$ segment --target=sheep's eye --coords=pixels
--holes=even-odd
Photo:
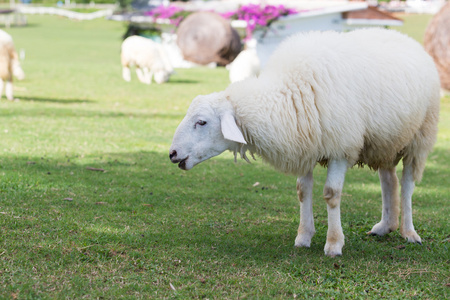
[[[196,122],[196,125],[204,126],[207,122],[202,120],[200,120]]]

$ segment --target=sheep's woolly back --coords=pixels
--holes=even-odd
[[[13,43],[13,39],[12,39],[11,35],[6,32],[2,30],[0,30],[0,44],[9,44]]]
[[[123,41],[121,48],[121,61],[123,66],[130,66],[135,65],[142,68],[148,68],[155,72],[160,71],[164,71],[169,73],[173,71],[170,61],[161,44],[155,42],[147,38],[136,36],[131,36]]]
[[[234,107],[237,121],[252,149],[279,170],[297,175],[307,174],[317,162],[325,163],[332,158],[346,158],[352,164],[366,164],[374,169],[394,167],[402,157],[413,164],[415,180],[420,180],[426,158],[434,143],[436,137],[439,105],[439,79],[432,60],[418,43],[406,36],[394,31],[379,29],[364,29],[347,33],[323,32],[304,33],[293,36],[282,43],[272,56],[259,78],[253,78],[232,84],[225,90],[225,95]]]

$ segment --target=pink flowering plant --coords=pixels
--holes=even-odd
[[[185,17],[191,13],[190,11],[185,11],[181,8],[177,6],[173,5],[165,6],[166,5],[161,5],[157,7],[146,13],[145,14],[145,15],[153,17],[154,21],[159,20],[157,19],[163,20],[167,20],[176,27],[178,27],[178,26]]]
[[[249,4],[240,6],[238,10],[229,12],[222,14],[222,16],[228,19],[235,20],[242,20],[246,21],[247,25],[246,30],[246,39],[251,39],[253,32],[257,29],[263,29],[267,30],[274,21],[278,20],[279,17],[286,16],[299,13],[295,9],[287,8],[282,5],[265,5]]]
[[[222,17],[233,20],[243,20],[247,23],[245,39],[250,39],[254,31],[258,29],[263,29],[267,30],[272,23],[282,16],[286,16],[299,13],[295,9],[287,8],[283,5],[265,5],[249,4],[240,6],[237,10],[221,14]],[[164,6],[166,5],[161,5],[144,14],[153,17],[155,21],[159,19],[169,20],[170,23],[177,27],[185,17],[192,13],[191,11],[186,11],[179,7],[174,5]]]

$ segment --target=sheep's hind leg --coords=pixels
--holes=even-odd
[[[313,178],[313,173],[311,170],[308,174],[302,177],[298,177],[297,182],[297,192],[300,204],[300,223],[297,236],[295,240],[295,247],[310,247],[311,239],[315,233],[313,213],[312,200]]]
[[[328,224],[327,239],[324,250],[326,255],[332,257],[339,255],[342,255],[342,247],[345,245],[344,236],[341,224],[340,213],[340,205],[341,195],[346,173],[348,166],[348,162],[344,159],[340,160],[331,160],[328,165],[327,177],[324,189],[324,198],[327,202],[328,220]]]
[[[382,236],[391,232],[397,230],[398,226],[399,210],[399,205],[400,201],[398,191],[398,179],[396,175],[395,167],[390,169],[380,169],[378,170],[381,185],[382,195],[382,214],[381,221],[374,226],[368,234]]]
[[[413,177],[413,168],[411,164],[404,164],[402,176],[401,181],[401,221],[400,232],[402,236],[410,242],[417,243],[421,244],[421,239],[419,235],[415,231],[412,219],[412,196],[415,185]]]

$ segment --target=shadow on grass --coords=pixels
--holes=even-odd
[[[78,99],[55,99],[49,98],[31,97],[27,97],[21,96],[20,99],[21,101],[38,102],[45,102],[54,103],[65,104],[84,103],[94,103],[97,101]]]
[[[57,158],[0,156],[0,171],[4,174],[0,183],[1,208],[7,214],[11,211],[21,215],[33,214],[39,224],[39,230],[53,230],[64,233],[68,222],[77,228],[78,235],[76,243],[102,245],[119,244],[128,249],[150,249],[161,255],[166,255],[171,248],[184,252],[193,250],[202,257],[229,257],[249,259],[262,265],[266,262],[267,257],[281,259],[299,255],[304,256],[322,257],[326,233],[326,210],[319,212],[320,217],[316,219],[316,234],[310,249],[294,249],[293,244],[298,223],[298,206],[295,194],[295,178],[282,175],[261,164],[250,165],[242,164],[233,165],[231,161],[219,158],[206,162],[187,173],[170,163],[167,155],[155,152],[139,152],[135,153],[106,153],[93,158],[66,157]],[[348,222],[346,234],[347,238],[345,251],[349,256],[364,258],[366,249],[386,255],[403,240],[395,233],[383,238],[368,237],[364,234],[374,225],[371,218],[380,214],[379,210],[373,211],[373,204],[366,203]],[[47,214],[50,206],[61,212],[61,223],[41,217]],[[353,189],[360,199],[373,198],[372,192],[365,190],[362,181],[360,186]],[[440,176],[446,171],[437,166],[429,166],[430,177]],[[265,189],[251,186],[257,180],[271,185]],[[442,191],[444,182],[430,179],[430,183]],[[440,160],[442,148],[434,151],[438,162],[447,164]],[[360,182],[361,178],[351,177],[348,182]],[[325,172],[320,172],[318,181],[323,182]],[[315,193],[320,193],[322,186],[318,186]],[[315,200],[323,207],[322,199]],[[427,230],[435,230],[430,225]],[[99,169],[92,171],[88,167]]]
[[[34,23],[30,22],[32,23],[27,22],[25,26],[19,25],[11,25],[11,27],[16,29],[17,28],[35,28],[42,27],[42,25],[37,23]]]
[[[179,84],[196,84],[200,82],[201,81],[196,80],[186,79],[179,79],[172,77],[169,81],[168,83]]]
[[[144,280],[148,277],[159,282],[156,288],[167,288],[169,279],[190,283],[202,278],[214,286],[230,281],[245,282],[265,286],[268,279],[283,283],[275,288],[288,291],[300,284],[322,290],[356,283],[367,286],[366,281],[382,280],[411,289],[406,282],[411,279],[444,288],[447,278],[442,258],[448,256],[448,248],[443,242],[448,236],[448,222],[441,224],[427,224],[422,235],[426,240],[423,246],[408,244],[396,232],[384,237],[367,236],[365,232],[371,228],[374,216],[379,219],[380,210],[373,212],[373,205],[362,199],[363,206],[351,215],[342,210],[345,239],[344,256],[337,258],[325,258],[323,250],[326,238],[326,210],[322,199],[315,199],[315,224],[316,232],[310,248],[297,248],[293,246],[298,224],[298,202],[295,194],[295,178],[277,173],[264,164],[233,164],[232,160],[218,158],[203,163],[187,173],[180,170],[169,161],[167,154],[155,152],[138,152],[134,153],[106,153],[85,158],[73,157],[50,158],[0,156],[0,249],[2,256],[0,263],[6,275],[31,274],[36,266],[45,266],[41,280],[51,277],[50,282],[81,276],[103,282],[115,274],[120,274],[122,280]],[[358,198],[365,199],[371,196],[361,183]],[[437,218],[434,212],[421,216],[422,224],[429,218]],[[326,172],[319,171],[316,179],[323,183]],[[267,188],[252,187],[256,179]],[[334,285],[327,285],[323,278],[333,279]],[[316,186],[315,197],[321,193],[322,186]],[[422,273],[410,275],[414,270],[428,270]],[[88,170],[87,167],[102,169],[106,172]],[[351,176],[350,181],[362,179]],[[396,274],[407,274],[402,279]],[[22,281],[30,276],[24,275]]]
[[[39,117],[62,118],[73,117],[77,118],[81,117],[86,118],[135,118],[149,119],[153,118],[170,119],[181,121],[185,117],[185,112],[181,112],[175,111],[172,113],[148,112],[144,112],[136,111],[128,112],[101,110],[103,111],[83,109],[79,108],[81,107],[71,108],[52,107],[50,109],[43,107],[28,109],[20,109],[20,114],[18,113],[16,108],[11,106],[12,109],[0,112],[0,118],[22,116],[32,117],[39,116]],[[85,100],[92,103],[96,101]],[[65,104],[70,104],[67,102],[62,102]],[[80,104],[84,102],[76,102]],[[77,99],[72,101],[78,101]]]

